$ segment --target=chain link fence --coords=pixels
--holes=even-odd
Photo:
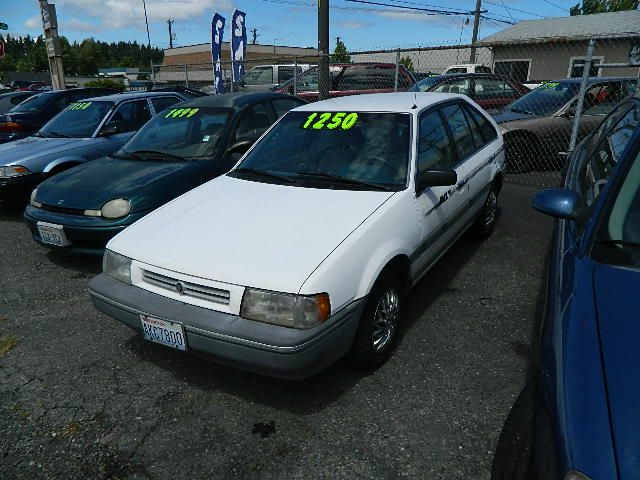
[[[469,45],[442,45],[403,49],[362,51],[339,55],[329,55],[329,75],[325,85],[318,69],[320,56],[295,57],[277,56],[245,60],[245,76],[239,81],[231,82],[231,62],[221,62],[226,91],[246,92],[272,89],[298,96],[308,101],[316,101],[323,97],[413,90],[419,92],[444,92],[468,95],[497,120],[504,135],[509,181],[539,187],[551,187],[559,184],[568,153],[587,135],[592,132],[618,103],[635,92],[638,86],[639,68],[631,64],[630,52],[637,34],[620,37],[593,37],[550,38]],[[213,93],[213,63],[202,64],[158,65],[154,67],[154,80],[156,84],[168,85],[177,84]],[[439,76],[444,73],[451,74],[472,73],[477,75],[457,75]]]

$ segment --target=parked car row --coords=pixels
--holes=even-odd
[[[178,103],[177,92],[148,92],[87,98],[71,104],[33,136],[3,146],[21,153],[0,174],[5,184],[22,179],[44,180],[32,192],[24,217],[35,241],[56,250],[104,255],[104,272],[89,284],[95,307],[141,332],[145,338],[173,348],[208,353],[224,363],[278,377],[299,378],[313,375],[349,352],[357,364],[370,369],[384,362],[392,350],[406,294],[465,231],[471,230],[479,237],[490,236],[496,221],[497,201],[503,181],[504,147],[496,123],[466,96],[447,94],[398,93],[351,96],[310,104],[294,96],[272,92],[207,96]],[[60,173],[49,167],[71,157],[77,165]]]

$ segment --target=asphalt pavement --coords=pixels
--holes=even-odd
[[[507,184],[500,197],[501,211],[495,233],[484,243],[463,237],[420,282],[411,297],[397,347],[389,362],[373,373],[362,374],[343,360],[311,379],[299,382],[275,380],[228,368],[142,340],[133,331],[92,308],[87,291],[87,280],[100,271],[99,259],[67,256],[35,245],[22,221],[20,210],[0,203],[0,479],[318,479],[488,479],[493,455],[502,423],[530,371],[535,324],[539,317],[544,263],[553,223],[529,207],[534,188]]]

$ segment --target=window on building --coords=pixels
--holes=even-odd
[[[577,78],[582,76],[585,59],[584,57],[575,57],[570,59],[569,78]],[[589,72],[589,76],[592,77],[598,76],[601,69],[597,68],[597,64],[603,63],[603,58],[602,57],[598,58],[593,58],[591,66]]]
[[[531,61],[529,60],[503,60],[494,62],[494,74],[502,75],[513,80],[523,83],[528,82],[529,69]]]

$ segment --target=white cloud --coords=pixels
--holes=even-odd
[[[34,30],[37,29],[42,28],[42,20],[40,16],[33,16],[35,17],[31,17],[24,22],[24,27],[30,30]]]
[[[83,24],[93,30],[100,29],[114,29],[130,27],[144,28],[145,23],[143,5],[141,0],[57,0],[58,17],[62,12],[75,14],[79,17],[95,20],[95,23],[83,21],[76,18],[75,24],[79,27]],[[214,10],[227,11],[232,11],[231,3],[227,0],[147,0],[146,5],[149,22],[165,21],[169,18],[180,20],[194,19],[206,15],[212,15]],[[68,25],[73,29],[73,25]]]
[[[337,25],[345,29],[361,29],[370,27],[371,25],[370,23],[362,21],[346,20],[342,20],[337,22]]]

